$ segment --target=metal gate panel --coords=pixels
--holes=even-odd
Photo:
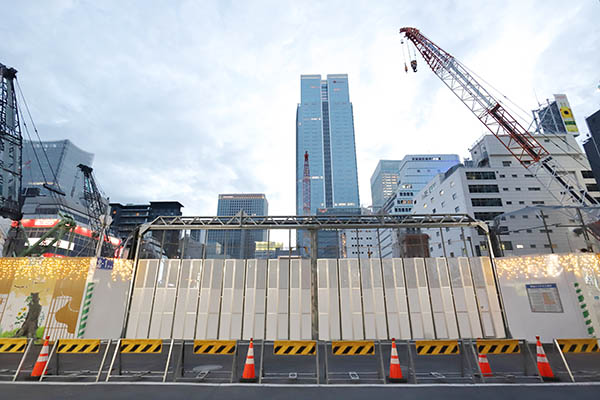
[[[289,320],[290,318],[290,329],[289,336],[291,340],[295,340],[310,339],[312,334],[311,329],[311,294],[310,289],[311,285],[310,268],[310,260],[293,259],[290,271],[290,291],[289,295],[290,305]]]
[[[479,312],[482,324],[483,332],[483,337],[495,337],[499,338],[506,337],[502,323],[498,298],[492,274],[491,265],[487,257],[473,257],[469,258]]]
[[[246,267],[245,260],[226,260],[225,262],[220,319],[219,332],[219,339],[223,340],[240,339],[242,331],[242,313],[244,290],[244,279]]]
[[[473,287],[468,259],[464,257],[448,258],[448,267],[455,306],[459,332],[461,338],[477,338],[482,336],[481,326]]]
[[[181,264],[181,269],[176,304],[173,331],[173,338],[178,339],[193,339],[196,322],[200,280],[201,278],[202,260],[183,260]]]
[[[204,260],[204,267],[202,271],[202,276],[195,337],[197,339],[217,339],[218,335],[219,316],[221,301],[222,281],[224,260],[220,259]]]
[[[419,339],[420,338],[430,339],[435,338],[435,334],[432,316],[428,287],[426,277],[424,260],[420,258],[411,258],[409,259],[404,259],[405,274],[407,286],[408,302],[410,311],[411,323],[413,330],[413,338]]]
[[[338,268],[336,259],[319,259],[317,262],[318,286],[318,303],[319,325],[319,339],[328,341],[341,339],[340,321],[340,310],[338,280]]]
[[[146,338],[148,334],[148,330],[150,321],[150,315],[158,270],[158,260],[138,260],[138,270],[135,284],[126,336],[129,338]]]
[[[244,304],[243,339],[248,340],[251,338],[260,339],[264,339],[265,327],[266,295],[267,279],[267,260],[247,260],[246,285]]]
[[[364,339],[364,328],[360,273],[358,259],[339,259],[340,304],[341,328],[342,339],[347,340]]]
[[[382,259],[383,276],[387,314],[388,328],[390,337],[400,339],[411,339],[410,319],[409,317],[405,283],[403,261],[399,258],[393,259]]]
[[[383,286],[380,259],[365,259],[359,260],[361,268],[362,290],[363,298],[365,329],[365,337],[369,339],[388,339],[388,331],[385,310]]]
[[[425,259],[431,302],[436,333],[438,339],[449,339],[458,338],[458,331],[448,273],[446,265],[445,258],[440,257],[436,258],[429,258]]]
[[[288,329],[289,319],[288,315],[289,297],[289,260],[284,259],[280,260],[269,260],[268,267],[267,311],[266,324],[266,340],[284,340],[289,339],[288,334]]]
[[[152,316],[148,338],[159,338],[164,339],[171,338],[171,334],[175,305],[176,289],[180,260],[176,259],[172,260],[160,260],[159,265],[154,298],[154,303],[152,307]]]

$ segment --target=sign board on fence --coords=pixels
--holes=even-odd
[[[546,284],[526,284],[527,292],[531,310],[532,312],[553,313],[562,313],[563,309],[558,290],[557,285],[553,283],[548,283]]]

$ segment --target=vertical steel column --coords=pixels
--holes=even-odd
[[[313,340],[319,340],[318,317],[318,287],[317,272],[318,242],[317,238],[318,232],[316,229],[309,229],[310,239],[310,244],[311,280],[311,301],[312,305],[311,310],[311,316],[312,332],[311,336]]]
[[[468,250],[466,240],[464,228],[461,225],[461,233],[464,246],[465,252],[465,256],[468,257]]]
[[[547,217],[546,216],[540,208],[540,214],[544,227],[545,232],[547,237],[550,248],[552,254],[554,254],[554,250],[547,224],[545,218]]]
[[[485,232],[488,246],[488,252],[489,256],[495,284],[496,288],[496,292],[498,296],[500,305],[502,318],[505,331],[507,337],[512,338],[510,331],[506,314],[504,302],[497,272],[495,261],[495,257],[493,253],[492,243],[488,229]],[[480,323],[482,323],[481,318],[480,319]],[[473,280],[473,286],[475,283]],[[482,327],[482,333],[483,331],[483,325]]]
[[[593,246],[588,233],[588,229],[585,224],[581,211],[579,207],[576,207],[576,209],[580,223],[581,223],[582,232],[586,243],[586,247],[589,252],[594,252]]]
[[[124,320],[122,324],[122,331],[120,337],[125,339],[126,331],[128,326],[128,322],[133,294],[134,286],[135,281],[137,277],[138,266],[139,262],[139,255],[141,247],[142,247],[143,235],[141,227],[140,227],[137,234],[138,238],[134,257],[134,261],[132,274],[130,286],[125,308]]]
[[[447,257],[445,244],[444,242],[444,238],[442,229],[441,227],[439,228],[440,234],[440,235],[442,246],[444,257]]]

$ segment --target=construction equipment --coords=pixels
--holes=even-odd
[[[442,81],[475,115],[486,127],[523,166],[532,172],[535,177],[545,184],[538,175],[538,171],[544,171],[551,176],[550,182],[557,182],[564,190],[559,193],[550,192],[560,204],[566,205],[570,203],[574,203],[579,206],[598,205],[597,201],[588,193],[586,188],[582,185],[552,158],[548,152],[531,133],[527,131],[489,91],[457,60],[450,54],[423,35],[418,29],[410,27],[400,28],[400,33],[413,43],[431,69]],[[416,60],[412,60],[411,66],[416,73]]]
[[[105,234],[106,229],[110,224],[108,212],[108,206],[103,197],[92,174],[93,170],[91,167],[81,164],[76,166],[81,170],[84,176],[84,194],[90,226],[93,232],[93,238],[98,240],[96,251],[96,256],[100,256],[103,247],[110,247]]]
[[[303,192],[303,215],[310,215],[311,207],[311,189],[309,159],[309,155],[307,150],[304,155],[304,161],[303,180],[302,184]]]

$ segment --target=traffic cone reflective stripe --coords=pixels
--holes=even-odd
[[[31,377],[40,377],[44,371],[45,368],[48,361],[49,349],[49,336],[47,336],[45,340],[42,348],[31,374]]]
[[[483,354],[479,354],[478,357],[478,361],[481,372],[484,377],[491,377],[492,375],[491,367],[487,358],[487,355]]]
[[[556,379],[551,368],[540,340],[540,336],[536,336],[536,345],[537,361],[537,365],[539,373],[543,380],[556,380]]]
[[[254,360],[253,340],[251,337],[249,346],[245,364],[243,374],[241,380],[243,382],[255,382],[256,378]]]
[[[406,380],[403,377],[400,364],[397,350],[396,345],[394,337],[392,340],[391,353],[389,379],[390,382],[402,382]]]

